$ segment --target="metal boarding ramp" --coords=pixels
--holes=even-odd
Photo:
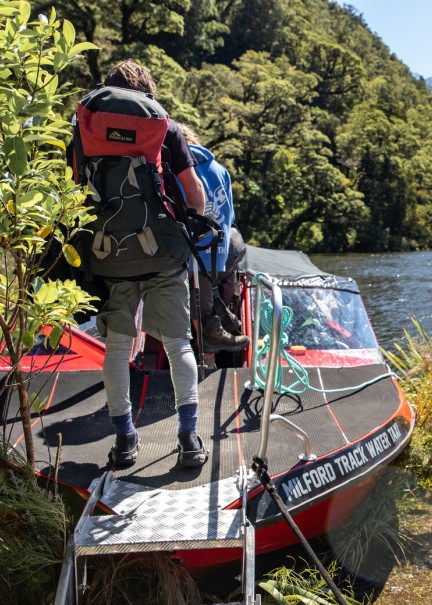
[[[257,485],[257,480],[244,465],[238,471],[236,476],[208,485],[173,491],[140,486],[114,479],[111,471],[106,472],[90,486],[91,493],[73,534],[69,539],[57,590],[54,605],[80,605],[87,588],[87,557],[111,554],[121,554],[215,548],[241,548],[243,552],[241,581],[244,605],[261,605],[261,596],[255,593],[255,531],[246,514],[248,488]],[[255,279],[271,290],[273,307],[271,340],[266,384],[264,390],[264,399],[259,452],[258,456],[262,458],[266,456],[270,423],[279,422],[303,441],[304,452],[299,458],[310,459],[310,443],[307,434],[287,419],[271,413],[275,377],[279,356],[282,316],[282,296],[280,288],[261,275]],[[259,319],[255,321],[250,380],[245,386],[251,390],[255,389],[256,356],[260,325]],[[105,502],[116,511],[114,515],[92,515],[98,501]],[[241,497],[242,507],[235,510],[223,510],[227,505]],[[255,302],[255,317],[259,318],[259,309],[262,302],[258,286]]]
[[[87,588],[87,565],[88,557],[111,554],[125,554],[213,548],[239,548],[243,549],[242,588],[245,605],[261,605],[260,595],[255,595],[255,539],[254,528],[246,516],[246,506],[248,482],[246,468],[242,467],[235,478],[218,482],[216,491],[214,484],[177,491],[145,488],[114,479],[110,470],[93,482],[91,494],[73,533],[68,542],[54,605],[80,605]],[[113,515],[92,515],[98,501],[106,501],[120,511]],[[235,510],[224,510],[220,508],[240,496],[242,500],[242,508]]]

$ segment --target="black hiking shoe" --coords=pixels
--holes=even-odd
[[[220,316],[221,318],[221,323],[224,330],[231,334],[240,334],[241,327],[241,323],[237,316],[233,313],[230,309],[226,308],[226,312]]]
[[[208,457],[208,451],[205,447],[201,438],[196,432],[185,431],[178,434],[178,451],[179,449],[177,464],[183,468],[198,467],[203,465],[206,461]]]
[[[235,352],[244,350],[250,343],[249,337],[242,335],[233,335],[226,331],[222,326],[220,318],[217,315],[203,318],[203,347],[205,353],[216,353],[222,351],[230,351]]]
[[[127,435],[117,435],[115,443],[112,447],[109,456],[110,459],[116,468],[123,467],[132,466],[136,461],[139,448],[139,440],[137,432]]]

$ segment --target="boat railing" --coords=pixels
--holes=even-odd
[[[280,347],[282,324],[282,315],[283,311],[281,287],[272,281],[266,275],[259,273],[254,276],[256,287],[251,365],[250,366],[250,379],[245,386],[251,390],[258,388],[257,379],[258,363],[260,363],[258,355],[259,340],[261,321],[261,311],[263,302],[263,286],[271,291],[272,316],[269,351],[266,363],[266,377],[264,389],[260,441],[258,456],[263,461],[266,457],[271,423],[279,423],[299,438],[303,445],[303,453],[298,456],[302,460],[312,460],[317,458],[312,452],[310,440],[306,432],[286,418],[278,414],[272,414],[273,397],[276,375],[280,358]]]

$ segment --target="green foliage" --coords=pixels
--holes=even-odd
[[[58,74],[64,69],[83,51],[92,47],[86,43],[75,44],[75,33],[72,24],[66,20],[60,24],[53,9],[48,20],[42,16],[38,22],[29,22],[30,6],[28,2],[8,2],[1,7],[0,16],[2,27],[0,34],[0,118],[2,125],[0,136],[0,226],[2,271],[0,288],[2,293],[0,301],[1,331],[9,330],[20,309],[29,320],[38,318],[41,325],[60,326],[74,321],[72,316],[79,308],[88,308],[90,298],[70,281],[63,284],[56,282],[43,283],[41,261],[54,239],[62,244],[66,260],[76,264],[76,255],[67,241],[93,219],[84,205],[85,195],[73,181],[71,168],[67,167],[64,152],[71,133],[71,125],[61,117],[60,112],[64,98],[75,91],[69,86],[58,87]],[[31,344],[30,334],[36,334],[38,330],[26,330],[26,340]],[[17,325],[20,330],[25,326]]]
[[[393,369],[399,374],[401,385],[415,409],[416,415],[416,427],[411,441],[404,455],[402,462],[409,471],[414,475],[421,485],[430,489],[432,484],[432,339],[425,331],[420,322],[415,318],[411,318],[416,329],[416,335],[412,338],[405,329],[404,334],[404,339],[394,344],[394,351],[383,351]]]
[[[87,89],[97,84],[112,64],[131,55],[150,68],[158,84],[160,99],[173,118],[191,124],[202,136],[203,143],[212,149],[233,177],[237,221],[247,241],[276,248],[300,248],[308,252],[378,251],[432,248],[432,109],[431,94],[422,79],[416,79],[371,30],[355,8],[321,0],[197,0],[100,2],[77,0],[67,3],[54,0],[55,11],[75,24],[78,40],[97,43],[102,51],[91,50],[69,70],[78,84]],[[14,147],[23,143],[11,140],[9,156],[13,163],[23,156]],[[32,1],[33,15],[46,8],[45,0]]]
[[[408,543],[408,538],[398,526],[396,503],[401,502],[406,495],[407,475],[397,469],[389,468],[383,474],[370,494],[355,511],[347,523],[328,533],[327,538],[331,547],[332,555],[345,570],[353,577],[360,575],[371,554],[380,548],[395,559],[404,558]]]
[[[404,338],[394,343],[395,352],[389,351],[384,351],[385,356],[393,367],[399,374],[402,387],[409,397],[416,410],[417,424],[432,432],[431,396],[432,368],[432,340],[419,321],[413,316],[412,321],[416,331],[415,336],[410,336],[407,330],[404,330]]]
[[[318,571],[314,568],[306,567],[300,571],[295,570],[295,561],[291,567],[284,566],[266,575],[271,579],[259,583],[260,588],[264,590],[272,598],[263,601],[269,603],[276,603],[279,605],[285,605],[290,602],[294,605],[332,605],[338,603],[334,595],[330,590]],[[354,598],[351,590],[347,590],[343,596],[346,601],[347,605],[360,605]],[[336,563],[332,562],[329,566],[328,571],[330,577],[334,578],[338,572]]]
[[[17,452],[9,451],[6,456],[5,443],[0,441],[0,567],[2,571],[0,575],[0,589],[3,603],[26,603],[26,605],[37,605],[53,603],[53,588],[56,584],[64,552],[68,521],[63,502],[49,491],[40,487],[35,483],[32,469]]]
[[[86,593],[84,599],[85,605],[114,605],[120,603],[127,603],[131,605],[150,605],[174,603],[178,605],[197,605],[202,602],[196,583],[190,574],[182,567],[165,555],[154,552],[147,555],[141,554],[139,560],[126,556],[93,557],[94,561],[89,562],[89,589]]]
[[[57,259],[56,257],[47,268],[45,262],[52,246],[56,245],[66,262],[78,267],[80,259],[70,242],[71,238],[94,219],[84,204],[86,194],[74,182],[71,168],[66,165],[66,145],[71,137],[71,125],[61,115],[65,99],[77,91],[68,83],[59,84],[59,75],[83,52],[96,47],[88,42],[75,42],[75,31],[71,21],[58,21],[54,8],[48,16],[40,15],[36,21],[30,21],[30,2],[12,1],[0,4],[0,290],[0,336],[4,341],[20,399],[20,411],[24,426],[28,459],[32,461],[32,445],[29,427],[29,401],[20,366],[22,357],[45,326],[51,327],[50,344],[55,350],[66,325],[75,323],[73,316],[77,311],[90,309],[93,298],[81,290],[74,281],[53,281],[45,278]]]

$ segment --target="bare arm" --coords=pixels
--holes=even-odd
[[[186,196],[187,205],[191,208],[195,208],[198,214],[204,215],[205,205],[206,200],[204,187],[201,181],[198,177],[193,167],[189,167],[181,172],[177,176],[180,181]]]

